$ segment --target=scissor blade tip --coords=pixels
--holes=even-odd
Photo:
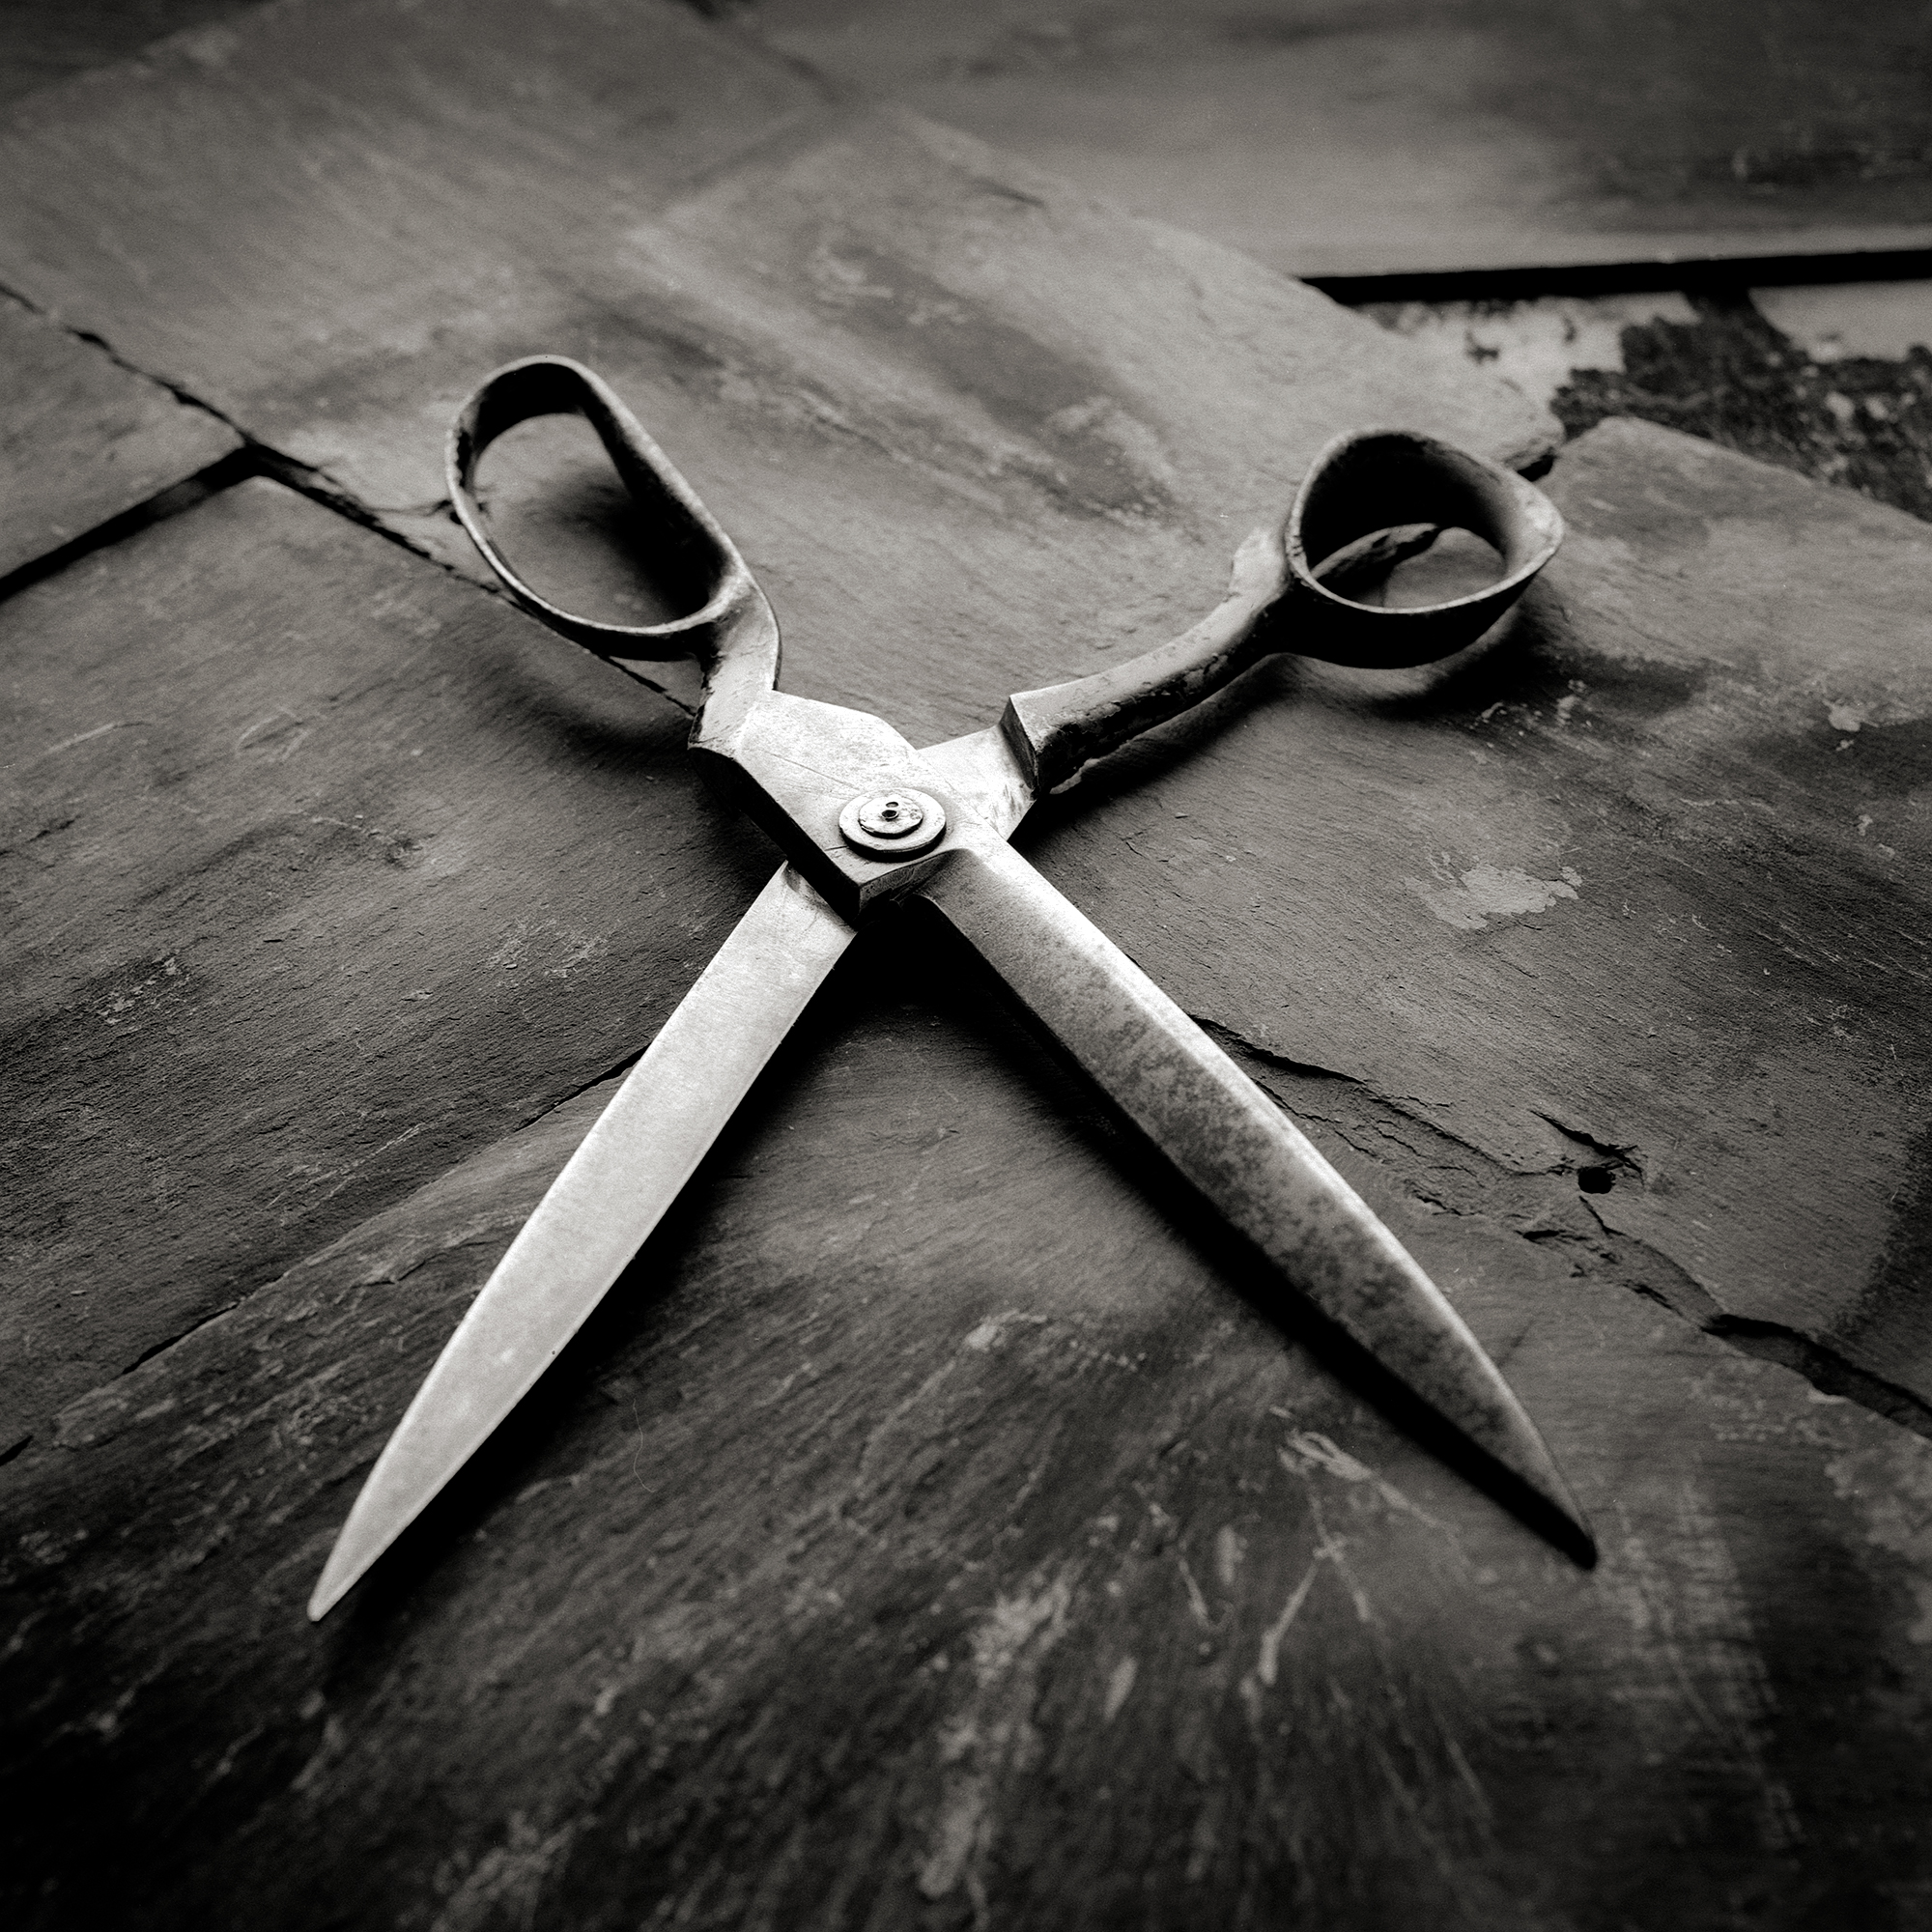
[[[1595,1569],[1600,1559],[1599,1546],[1588,1520],[1580,1512],[1573,1510],[1570,1515],[1570,1525],[1574,1533],[1571,1551],[1581,1568],[1586,1570]]]
[[[309,1600],[307,1606],[307,1617],[313,1624],[322,1621],[358,1580],[356,1576],[341,1576],[331,1565],[326,1568]]]
[[[1547,1462],[1548,1479],[1526,1484],[1530,1495],[1529,1514],[1544,1535],[1586,1571],[1595,1568],[1599,1559],[1599,1547],[1587,1517],[1577,1503],[1552,1462]]]
[[[309,1599],[307,1613],[310,1622],[319,1622],[356,1586],[387,1548],[390,1538],[371,1546],[366,1536],[352,1537],[351,1532],[358,1527],[353,1517],[337,1540]]]

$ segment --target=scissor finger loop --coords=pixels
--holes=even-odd
[[[711,678],[729,658],[769,687],[778,672],[778,626],[766,600],[731,539],[614,391],[592,371],[569,358],[543,355],[512,363],[493,374],[464,404],[453,424],[446,449],[446,481],[455,514],[510,596],[529,614],[600,657],[620,663],[696,659]],[[620,625],[564,611],[531,587],[497,544],[475,488],[480,459],[498,437],[527,420],[564,412],[581,414],[596,432],[639,514],[655,583],[688,613],[657,625]]]
[[[1405,430],[1371,429],[1336,438],[1320,453],[1297,493],[1286,528],[1286,559],[1295,592],[1274,614],[1278,623],[1298,625],[1299,634],[1276,646],[1299,654],[1361,668],[1390,668],[1437,661],[1472,644],[1501,618],[1555,553],[1563,535],[1562,518],[1546,495],[1518,475],[1429,435]],[[1370,605],[1347,597],[1317,575],[1322,562],[1365,537],[1407,525],[1464,528],[1489,543],[1501,556],[1502,576],[1471,594],[1437,603],[1408,607]]]

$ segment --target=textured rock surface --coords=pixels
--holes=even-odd
[[[0,494],[8,508],[0,526],[0,579],[88,537],[96,528],[199,474],[240,447],[242,438],[215,415],[184,404],[156,384],[114,363],[106,354],[13,302],[0,298]]]
[[[1932,41],[1916,0],[1868,0],[1851,15],[1829,0],[1442,0],[1426,8],[1350,0],[1110,0],[962,8],[943,0],[751,0],[742,16],[784,50],[1056,170],[1142,213],[1213,235],[1290,273],[1318,276],[1927,245],[1928,118],[1923,77]]]
[[[1911,522],[1652,428],[1608,426],[1562,458],[1554,481],[1575,519],[1561,572],[1508,644],[1400,695],[1283,673],[1070,794],[1032,849],[1287,1100],[1452,1293],[1546,1427],[1604,1539],[1599,1570],[1574,1571],[1360,1396],[1200,1226],[1164,1217],[1140,1158],[1002,1017],[989,988],[917,927],[870,934],[696,1190],[539,1398],[342,1616],[312,1630],[299,1607],[359,1476],[455,1318],[609,1090],[595,1087],[492,1140],[617,1044],[630,977],[668,998],[701,948],[691,905],[739,903],[753,861],[677,776],[665,706],[562,653],[482,594],[260,482],[149,532],[117,556],[150,585],[171,547],[209,565],[222,543],[283,545],[280,596],[308,604],[294,564],[350,586],[387,706],[421,733],[343,718],[270,784],[209,770],[198,802],[264,812],[310,752],[326,787],[258,842],[303,870],[257,878],[214,851],[156,904],[230,929],[199,981],[154,962],[63,1022],[94,1034],[35,1097],[163,1113],[110,1057],[149,1069],[189,1156],[234,1188],[225,1312],[62,1406],[5,1468],[13,1893],[23,1923],[611,1924],[674,1913],[696,1924],[1238,1922],[1298,1909],[1364,1927],[1408,1917],[1539,1927],[1690,1926],[1907,1923],[1922,1890],[1932,1450],[1844,1360],[1918,1374],[1920,1264],[1887,1149],[1923,1131],[1915,902],[1891,887],[1886,934],[1850,944],[1911,834],[1912,750],[1911,585],[1857,603],[1829,571],[1924,543]],[[603,980],[522,977],[465,939],[520,884],[511,938],[582,879],[617,888]],[[1697,1330],[1776,1295],[1814,1382]],[[206,1241],[209,1192],[150,1187],[135,1217],[148,1252]],[[308,1213],[274,1172],[288,1117],[353,1185]],[[1802,764],[1818,711],[1830,731],[1809,753],[1876,810],[1861,834]],[[467,773],[480,790],[412,853],[407,799],[444,798]],[[56,842],[74,955],[100,902]],[[241,1096],[211,1112],[205,1084],[235,1055]],[[466,848],[462,893],[433,877],[444,838]],[[702,837],[665,871],[669,808]],[[298,983],[251,962],[299,941]],[[323,661],[322,687],[354,708],[356,681]],[[1737,816],[1681,790],[1694,768]]]
[[[1400,699],[1343,674],[1313,671],[1220,720],[1212,759],[1129,754],[1133,787],[1073,821],[1045,847],[1067,889],[1126,895],[1109,923],[1185,1006],[1270,1053],[1345,1076],[1519,1173],[1594,1174],[1602,1192],[1572,1196],[1567,1240],[1607,1230],[1654,1249],[1651,1291],[1835,1343],[1871,1373],[1932,1400],[1932,1360],[1918,1327],[1925,1184],[1927,678],[1932,540],[1918,521],[1648,426],[1609,422],[1565,451],[1549,486],[1572,524],[1567,547],[1529,601],[1515,642]],[[1266,935],[1230,950],[1226,932]]]
[[[771,861],[686,772],[681,711],[567,650],[456,573],[436,458],[450,400],[503,355],[565,347],[614,376],[741,538],[788,622],[790,687],[869,703],[924,737],[981,723],[1000,695],[1147,645],[1214,596],[1233,542],[1333,427],[1406,413],[1502,454],[1532,454],[1549,424],[1475,377],[1436,391],[1421,355],[1214,246],[1129,221],[924,123],[846,109],[786,67],[667,12],[539,8],[275,8],[29,105],[14,124],[12,267],[36,298],[225,411],[322,503],[257,478],[89,553],[1,603],[8,1423],[0,1438],[0,1898],[25,1927],[1385,1925],[1596,1932],[1915,1925],[1924,1918],[1932,1643],[1932,1366],[1925,1334],[1927,533],[1911,519],[1657,428],[1606,423],[1556,460],[1571,543],[1509,636],[1474,658],[1404,680],[1273,668],[1086,780],[1025,835],[1031,855],[1289,1104],[1454,1297],[1543,1424],[1602,1535],[1601,1567],[1581,1574],[1521,1528],[1321,1350],[1003,1010],[993,987],[910,919],[867,934],[694,1189],[541,1393],[367,1585],[320,1630],[300,1608],[359,1479],[469,1296]],[[611,503],[568,441],[532,438],[491,475],[497,512],[576,595],[648,599],[603,555]]]

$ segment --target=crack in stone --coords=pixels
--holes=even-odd
[[[95,349],[125,373],[161,388],[181,404],[215,418],[237,434],[241,448],[0,580],[0,597],[6,597],[79,558],[193,507],[241,481],[265,476],[487,594],[503,597],[500,587],[469,578],[383,520],[382,508],[365,504],[332,478],[254,438],[241,423],[178,382],[136,365],[98,332],[67,325],[15,289],[0,283],[0,294],[69,336]],[[1932,1439],[1932,1403],[1845,1360],[1830,1348],[1783,1324],[1730,1314],[1662,1251],[1607,1228],[1591,1212],[1605,1236],[1644,1258],[1644,1272],[1667,1271],[1670,1289],[1630,1278],[1616,1252],[1572,1227],[1513,1224],[1508,1216],[1491,1217],[1531,1243],[1569,1242],[1605,1262],[1619,1284],[1747,1354],[1790,1368],[1826,1395],[1851,1401]],[[1293,1058],[1248,1039],[1222,1024],[1197,1017],[1196,1023],[1225,1050],[1294,1080],[1347,1087],[1406,1122],[1473,1156],[1493,1176],[1523,1179],[1481,1148],[1434,1124],[1348,1073]],[[1538,1116],[1570,1142],[1597,1159],[1541,1171],[1551,1176],[1575,1171],[1584,1191],[1606,1191],[1617,1171],[1643,1179],[1646,1167],[1634,1146],[1606,1142],[1546,1112]],[[152,1347],[98,1388],[108,1388],[292,1272],[298,1261]],[[518,1133],[636,1063],[632,1054],[518,1124]],[[1405,1175],[1403,1185],[1445,1211],[1465,1214],[1487,1210],[1468,1208]],[[691,715],[696,708],[627,664],[614,668]],[[0,1449],[0,1467],[19,1455],[35,1440],[31,1432]],[[1412,1154],[1421,1151],[1383,1123],[1363,1122],[1382,1140],[1401,1140]],[[451,515],[446,498],[410,512]],[[1338,1121],[1332,1123],[1355,1147],[1357,1143]],[[1602,1186],[1591,1189],[1592,1174],[1605,1175]],[[1538,465],[1538,473],[1551,466],[1553,452]],[[1366,1147],[1357,1150],[1394,1166]]]
[[[98,332],[68,325],[11,286],[0,282],[0,294],[70,338],[89,345],[126,374],[164,390],[181,405],[215,418],[241,439],[242,446],[196,474],[174,485],[0,579],[0,599],[54,574],[83,556],[198,505],[221,490],[260,475],[275,482],[487,595],[512,602],[498,583],[472,579],[384,520],[384,514],[440,515],[454,522],[453,504],[445,497],[426,505],[384,506],[367,504],[327,474],[255,438],[241,422],[172,379],[134,364]],[[695,717],[698,708],[630,663],[604,659],[611,668],[656,694],[687,716]]]
[[[0,600],[7,599],[60,572],[87,556],[116,545],[149,527],[188,511],[222,491],[262,472],[254,449],[245,445],[137,504],[107,519],[0,577]]]
[[[1340,1083],[1373,1093],[1358,1077],[1313,1063],[1295,1060],[1273,1049],[1256,1044],[1219,1022],[1191,1013],[1187,1016],[1211,1039],[1232,1057],[1242,1055],[1259,1060],[1280,1070],[1301,1078]]]
[[[616,1061],[560,1096],[556,1100],[521,1120],[511,1132],[520,1133],[547,1118],[599,1085],[628,1074],[642,1057],[647,1048],[639,1048]]]
[[[1719,1312],[1703,1329],[1745,1354],[1780,1365],[1803,1377],[1822,1395],[1851,1402],[1932,1440],[1932,1407],[1914,1392],[1845,1360],[1834,1351],[1784,1324]]]
[[[1616,1174],[1620,1172],[1648,1182],[1648,1165],[1634,1144],[1609,1143],[1554,1116],[1537,1109],[1537,1115],[1567,1141],[1596,1156],[1596,1160],[1579,1161],[1569,1167],[1549,1171],[1577,1173],[1580,1186],[1589,1193],[1608,1192]]]
[[[1592,1174],[1625,1174],[1643,1179],[1642,1156],[1636,1148],[1605,1141],[1546,1113],[1538,1116],[1591,1158],[1528,1173],[1510,1168],[1483,1148],[1410,1111],[1359,1079],[1256,1045],[1223,1025],[1197,1020],[1232,1057],[1275,1077],[1304,1080],[1315,1091],[1301,1099],[1276,1092],[1273,1096],[1290,1111],[1324,1121],[1357,1151],[1392,1170],[1406,1191],[1444,1212],[1486,1218],[1530,1244],[1570,1249],[1575,1273],[1609,1282],[1650,1302],[1747,1356],[1775,1363],[1802,1377],[1823,1396],[1851,1401],[1902,1428],[1932,1440],[1932,1401],[1849,1360],[1828,1345],[1784,1323],[1732,1314],[1665,1253],[1639,1238],[1606,1226],[1590,1202]],[[1575,1202],[1538,1200],[1513,1211],[1510,1195],[1541,1191],[1569,1173],[1578,1178]],[[1305,1102],[1345,1087],[1363,1103],[1365,1118],[1350,1121]],[[1572,1210],[1588,1216],[1587,1223],[1567,1218]],[[1403,1153],[1391,1154],[1387,1143],[1396,1142]]]

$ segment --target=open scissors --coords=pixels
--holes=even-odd
[[[1271,652],[1383,668],[1436,661],[1473,642],[1511,606],[1560,543],[1562,520],[1541,491],[1495,466],[1421,434],[1381,430],[1337,438],[1318,456],[1281,529],[1257,531],[1239,547],[1228,598],[1183,637],[1099,674],[1011,697],[997,726],[920,751],[878,717],[777,692],[781,641],[774,612],[729,538],[605,382],[570,359],[538,355],[499,369],[461,410],[449,442],[450,497],[470,535],[520,607],[616,667],[691,656],[703,669],[704,698],[690,743],[712,778],[773,837],[787,858],[639,1062],[519,1234],[444,1349],[368,1477],[316,1586],[308,1614],[323,1617],[441,1490],[540,1378],[637,1254],[874,908],[914,894],[937,909],[1109,1097],[1276,1273],[1463,1437],[1523,1514],[1588,1561],[1595,1549],[1586,1524],[1530,1418],[1448,1300],[1302,1134],[1153,982],[1007,842],[1035,802],[1140,732],[1196,704]],[[643,627],[594,622],[555,608],[520,579],[492,539],[471,486],[492,440],[530,417],[574,412],[594,427],[641,517],[660,584],[690,615]],[[1408,526],[1463,526],[1500,552],[1504,575],[1476,594],[1415,609],[1352,602],[1315,570],[1379,533]]]

